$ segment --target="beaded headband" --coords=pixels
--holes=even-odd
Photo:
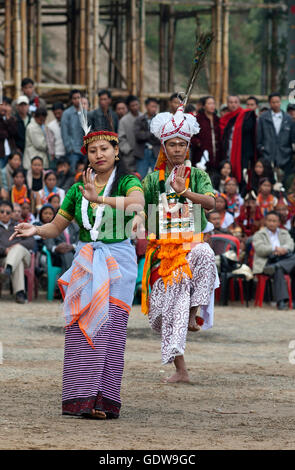
[[[118,134],[110,131],[103,130],[101,131],[97,131],[89,133],[83,137],[83,146],[81,147],[81,151],[83,155],[87,155],[87,151],[86,147],[89,143],[100,140],[114,141],[118,143],[119,143]]]

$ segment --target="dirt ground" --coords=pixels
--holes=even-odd
[[[61,415],[61,387],[63,356],[63,325],[61,305],[58,301],[47,302],[44,295],[34,302],[24,305],[18,305],[4,295],[0,302],[0,315],[1,323],[0,338],[3,348],[3,362],[0,366],[1,390],[0,417],[0,449],[118,449],[157,449],[295,449],[294,426],[295,421],[294,394],[294,382],[295,366],[289,362],[290,342],[295,339],[295,310],[279,312],[274,308],[243,308],[237,303],[228,307],[216,307],[214,328],[200,333],[189,333],[186,351],[186,358],[192,380],[191,384],[164,385],[160,379],[174,371],[172,365],[161,366],[159,337],[151,333],[147,320],[136,305],[133,309],[129,321],[124,374],[122,386],[122,407],[120,420],[102,421],[88,420]]]

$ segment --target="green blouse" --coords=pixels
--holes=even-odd
[[[158,205],[159,201],[159,171],[156,171],[147,175],[142,182],[144,191],[145,201],[145,210],[146,214],[150,216],[152,214],[149,210],[149,204]],[[191,171],[190,183],[189,186],[192,192],[193,192],[205,195],[209,195],[214,197],[214,190],[210,178],[206,172],[200,169],[193,167],[192,166]],[[206,228],[207,221],[204,210],[205,209],[201,208],[201,229],[202,231]],[[169,172],[166,168],[165,179],[167,179],[169,175]],[[158,210],[156,215],[157,219],[157,228],[158,226]]]
[[[134,217],[134,213],[128,215],[122,210],[112,208],[109,206],[105,206],[101,225],[99,228],[100,236],[97,240],[106,243],[115,243],[125,240],[130,237],[131,231],[131,221]],[[89,231],[83,226],[81,209],[82,203],[82,194],[78,186],[85,186],[81,182],[73,184],[67,192],[58,213],[71,222],[74,218],[80,229],[79,239],[84,242],[92,242]],[[130,175],[125,175],[119,181],[117,190],[111,194],[111,197],[120,196],[127,196],[133,191],[139,191],[143,192],[142,186],[140,181],[136,176]],[[90,224],[93,226],[95,221],[96,208],[92,208],[89,202],[88,209],[88,216]],[[99,194],[103,195],[104,188]]]

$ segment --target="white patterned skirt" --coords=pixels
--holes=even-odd
[[[153,285],[149,300],[149,312],[148,316],[151,327],[154,331],[161,334],[162,364],[170,363],[178,356],[184,354],[188,327],[190,308],[199,306],[198,315],[202,317],[204,321],[202,329],[207,329],[213,326],[214,306],[214,291],[219,285],[219,280],[215,262],[215,256],[213,251],[207,243],[199,243],[188,253],[187,258],[192,274],[192,279],[185,275],[179,283],[174,282],[172,286],[168,284],[166,289],[161,278],[156,281]]]

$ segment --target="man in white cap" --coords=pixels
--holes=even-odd
[[[17,127],[18,131],[16,141],[16,146],[18,150],[24,153],[25,147],[25,139],[26,129],[31,120],[31,116],[29,112],[29,100],[26,95],[22,95],[17,98],[16,103],[16,107],[17,111],[15,116],[17,121]]]
[[[204,209],[210,210],[215,207],[214,191],[209,177],[203,169],[191,168],[189,157],[189,146],[191,137],[199,131],[198,123],[192,115],[184,114],[182,104],[175,114],[161,113],[155,116],[151,123],[150,131],[161,141],[161,148],[154,172],[147,175],[143,181],[145,199],[146,225],[149,232],[149,243],[147,250],[142,285],[142,311],[148,315],[150,324],[153,330],[161,334],[162,364],[175,362],[176,372],[164,381],[168,383],[190,382],[184,359],[187,331],[198,331],[202,325],[204,330],[213,326],[214,289],[219,285],[214,253],[208,244],[203,241],[203,233],[209,228]]]

